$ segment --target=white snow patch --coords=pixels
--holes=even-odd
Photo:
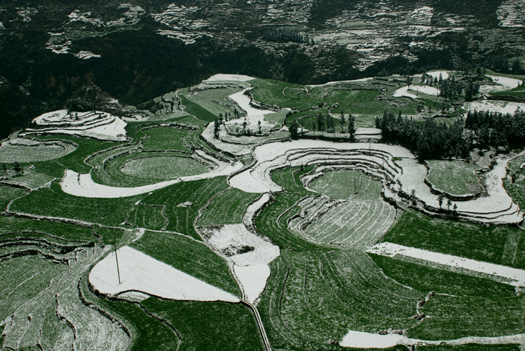
[[[521,84],[522,80],[518,79],[500,76],[486,75],[493,80],[493,82],[501,85],[509,89],[513,89],[517,87]]]
[[[428,86],[415,85],[411,85],[396,90],[393,95],[395,97],[408,97],[414,99],[418,98],[417,94],[422,93],[429,95],[437,96],[440,94],[440,90],[436,88]],[[416,95],[409,92],[409,90],[412,91],[416,92]]]
[[[387,348],[395,346],[401,344],[407,344],[408,339],[401,335],[395,334],[391,334],[383,335],[364,332],[354,331],[350,330],[344,337],[342,341],[340,342],[340,346],[346,347],[361,348]]]
[[[438,79],[441,77],[444,80],[450,77],[450,75],[448,71],[428,71],[430,72],[426,72],[426,74]]]
[[[259,199],[252,203],[247,207],[243,216],[243,221],[244,225],[248,228],[253,227],[254,220],[256,215],[264,205],[270,201],[270,196],[268,193],[264,193]]]
[[[356,136],[363,135],[380,135],[382,134],[382,130],[377,128],[357,128],[355,134]]]
[[[266,286],[267,281],[271,273],[269,266],[266,264],[259,264],[255,265],[243,267],[234,265],[234,272],[238,280],[242,286],[244,292],[244,296],[248,302],[254,304],[264,290]]]
[[[41,133],[52,134],[64,134],[85,136],[103,140],[107,140],[122,141],[126,140],[126,132],[125,127],[128,124],[121,119],[108,113],[100,111],[80,112],[69,112],[64,109],[43,114],[33,119],[33,123],[46,128],[35,129],[31,128],[26,129],[21,135],[28,134],[37,134]]]
[[[126,246],[117,250],[121,283],[119,283],[115,254],[111,253],[98,263],[91,271],[89,275],[89,281],[97,291],[105,295],[115,296],[128,291],[138,291],[154,296],[176,300],[209,301],[224,301],[236,303],[240,301],[237,297],[204,282],[190,275],[180,271],[143,253],[130,247]]]
[[[213,178],[219,176],[229,175],[241,169],[243,164],[237,161],[234,165],[223,164],[216,170],[198,175],[182,177],[175,179],[138,187],[115,187],[99,184],[92,181],[91,174],[80,174],[71,170],[66,170],[65,175],[60,183],[62,191],[68,194],[80,197],[97,198],[116,198],[133,196],[146,193],[172,185],[179,182]]]
[[[218,228],[214,227],[205,227],[200,230],[211,232],[211,235],[207,242],[218,251],[223,253],[229,261],[233,262],[233,270],[241,286],[244,293],[244,298],[251,303],[255,303],[265,288],[270,272],[268,264],[281,254],[279,247],[271,243],[266,239],[256,235],[248,230],[243,224],[228,224]],[[243,251],[248,247],[250,251],[235,254],[239,249]]]
[[[518,108],[519,109],[525,112],[525,103],[510,102],[506,101],[490,100],[482,100],[480,101],[476,101],[465,104],[467,111],[487,111],[499,113],[504,114],[514,114]]]
[[[509,344],[523,344],[525,340],[525,334],[518,334],[506,336],[492,337],[467,337],[450,340],[424,340],[408,338],[402,335],[392,334],[383,335],[350,330],[340,343],[340,346],[352,348],[387,348],[399,345],[404,345],[408,346],[415,345],[453,345],[476,344],[482,345]]]
[[[121,299],[133,302],[140,302],[145,300],[150,297],[148,294],[143,293],[135,291],[128,291],[118,295],[118,298]]]
[[[259,121],[263,125],[269,126],[268,122],[264,120],[265,115],[275,113],[275,111],[258,109],[253,107],[252,108],[250,96],[244,94],[248,89],[233,94],[228,97],[235,102],[246,112],[246,116],[237,119],[233,119],[225,123],[228,125],[237,123],[241,120],[245,118],[248,123],[248,128],[251,126],[253,130],[258,127]]]
[[[92,53],[93,52],[87,51],[81,51],[74,55],[74,56],[80,59],[82,59],[86,60],[92,58],[101,58],[101,55]]]
[[[229,74],[216,74],[205,80],[202,82],[218,82],[237,81],[244,82],[252,80],[256,78],[245,75]]]
[[[404,246],[387,242],[383,242],[375,245],[371,248],[367,250],[367,252],[384,256],[393,257],[400,255],[452,267],[460,269],[464,269],[480,273],[503,278],[509,285],[518,286],[525,284],[525,270],[518,269],[496,264],[478,261],[455,256]]]
[[[213,233],[208,240],[209,244],[219,251],[223,252],[231,250],[233,248],[239,248],[245,246],[253,247],[253,250],[244,253],[234,254],[228,258],[235,263],[235,265],[242,267],[263,264],[268,264],[280,255],[279,247],[260,237],[252,233],[242,224],[229,224],[224,225],[217,229],[211,229]]]

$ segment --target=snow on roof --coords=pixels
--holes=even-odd
[[[215,301],[240,302],[239,298],[192,276],[176,269],[145,254],[128,246],[117,249],[118,262],[121,282],[119,284],[115,253],[111,253],[93,267],[89,275],[89,280],[93,287],[102,294],[114,296],[127,291],[137,291],[151,295],[174,300]]]

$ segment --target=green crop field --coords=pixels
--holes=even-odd
[[[164,224],[164,229],[190,235],[198,240],[202,240],[195,229],[194,224],[199,215],[199,210],[207,204],[209,199],[227,189],[228,187],[225,177],[218,177],[211,179],[186,182],[175,184],[167,188],[156,191],[144,198],[139,205],[141,204],[138,215],[134,216],[138,219],[139,223],[143,223],[144,219],[144,211],[150,211],[146,206],[152,206],[163,207],[161,214],[165,219],[168,224]],[[161,218],[157,216],[155,221],[162,223]]]
[[[148,137],[144,141],[144,150],[177,150],[184,151],[188,152],[189,150],[185,147],[184,142],[185,139],[189,139],[193,135],[194,131],[176,128],[161,127],[144,130],[144,132]]]
[[[189,157],[164,156],[160,155],[158,156],[146,156],[127,160],[121,167],[121,172],[129,176],[157,181],[172,179],[179,177],[205,173],[211,170],[200,163]]]
[[[180,334],[181,341],[180,346],[182,350],[204,350],[208,349],[230,351],[264,350],[254,318],[249,309],[242,305],[219,302],[172,301],[150,298],[141,303],[149,312],[169,322]]]
[[[145,196],[138,196],[123,198],[111,199],[83,198],[70,195],[62,192],[59,184],[55,182],[50,187],[34,191],[27,195],[14,201],[11,205],[10,210],[14,212],[18,212],[41,216],[61,217],[108,225],[118,226],[127,220],[127,215],[134,204]]]
[[[333,171],[328,171],[323,173],[323,175],[313,180],[309,185],[312,190],[331,197],[335,199],[346,199],[351,198],[357,200],[363,200],[380,199],[382,184],[378,181],[373,179],[362,172],[353,170],[335,170]]]
[[[501,226],[486,226],[434,218],[412,211],[407,211],[388,233],[383,237],[381,241],[396,243],[402,245],[483,261],[525,269],[525,233],[519,227]]]
[[[198,225],[212,225],[231,224],[242,223],[242,217],[245,210],[248,205],[259,197],[259,194],[250,194],[234,188],[230,188],[213,199],[207,207],[202,211],[202,215],[198,221]]]
[[[47,144],[40,144],[31,146],[7,144],[0,147],[0,163],[11,163],[13,162],[26,163],[38,161],[46,161],[60,158],[74,151],[76,145],[68,143],[57,141],[56,142]]]
[[[475,172],[480,166],[457,161],[441,161],[433,160],[428,162],[429,168],[430,168],[427,177],[428,182],[432,184],[436,190],[455,195],[460,195],[479,194],[484,190]]]

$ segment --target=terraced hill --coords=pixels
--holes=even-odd
[[[472,148],[467,159],[420,160],[406,147],[383,143],[382,130],[373,127],[375,118],[385,110],[400,109],[418,123],[435,118],[458,124],[472,104],[463,104],[462,93],[444,117],[433,113],[440,89],[424,84],[427,76],[455,75],[480,81],[488,93],[516,88],[503,85],[521,78],[439,71],[422,76],[375,78],[307,86],[240,75],[219,74],[190,87],[166,93],[154,99],[155,112],[128,107],[129,116],[119,116],[99,111],[53,111],[35,118],[35,125],[14,134],[0,145],[0,272],[0,344],[3,349],[108,350],[260,350],[427,349],[518,350],[525,347],[524,309],[525,265],[521,184],[525,156],[522,150],[498,147]],[[484,102],[490,108],[504,108],[493,100]],[[76,12],[75,22],[90,17]]]

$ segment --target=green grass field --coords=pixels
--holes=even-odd
[[[180,350],[202,350],[247,351],[264,350],[254,318],[249,309],[241,304],[232,304],[221,302],[203,302],[162,300],[155,298],[149,298],[141,303],[149,312],[167,321],[180,333],[181,339]]]
[[[225,177],[217,177],[217,178],[188,182],[178,183],[166,188],[158,190],[147,196],[141,201],[137,215],[134,215],[138,222],[131,223],[144,223],[144,218],[145,212],[151,210],[142,206],[155,206],[164,207],[160,215],[166,218],[165,230],[174,231],[189,235],[200,241],[201,239],[195,229],[194,224],[199,214],[199,210],[205,206],[211,197],[229,188]],[[160,221],[160,217],[156,216],[155,222]],[[186,207],[184,203],[192,203]]]
[[[432,218],[414,211],[409,211],[404,213],[400,219],[388,233],[383,237],[382,241],[444,253],[482,261],[505,265],[517,268],[525,268],[525,234],[519,227],[497,226],[488,226]]]
[[[57,141],[56,144],[48,144],[50,145],[43,144],[34,146],[14,145],[8,144],[0,147],[0,163],[12,163],[14,162],[25,163],[51,160],[63,157],[65,155],[74,151],[75,147],[73,144]]]
[[[323,175],[315,179],[309,184],[309,188],[320,193],[331,197],[335,199],[346,199],[350,198],[358,200],[366,200],[379,199],[381,195],[381,190],[382,186],[381,182],[373,179],[362,172],[353,170],[336,170],[323,173]]]
[[[114,226],[118,226],[127,220],[127,214],[138,200],[142,199],[145,195],[122,198],[108,199],[86,198],[78,197],[63,193],[58,183],[54,182],[50,188],[46,188],[34,191],[24,197],[18,199],[13,202],[10,208],[11,211],[25,213],[42,216],[61,217]]]
[[[484,190],[475,172],[480,167],[476,165],[458,161],[444,161],[430,160],[432,161],[427,161],[430,169],[426,179],[433,185],[435,189],[453,195],[460,195],[479,194]]]
[[[339,340],[350,330],[376,332],[382,329],[403,329],[415,326],[416,322],[412,317],[416,311],[415,307],[420,293],[409,289],[384,276],[365,253],[350,251],[319,251],[299,252],[288,250],[283,250],[280,257],[271,263],[272,275],[259,305],[259,309],[272,345],[275,349],[322,350],[331,350],[328,340]]]
[[[202,215],[198,221],[198,225],[212,225],[231,224],[242,223],[242,217],[245,210],[249,204],[257,199],[261,195],[257,194],[246,193],[238,189],[230,188],[213,199],[209,205],[202,211]]]
[[[190,139],[195,132],[195,131],[183,129],[166,127],[158,127],[144,130],[144,133],[149,137],[144,140],[144,150],[178,150],[187,152],[191,151],[185,147],[184,142],[185,139]]]
[[[146,156],[127,160],[121,167],[121,172],[133,178],[140,178],[145,180],[158,181],[167,180],[185,176],[200,174],[209,172],[210,169],[190,157],[181,157],[156,155],[158,156]]]

